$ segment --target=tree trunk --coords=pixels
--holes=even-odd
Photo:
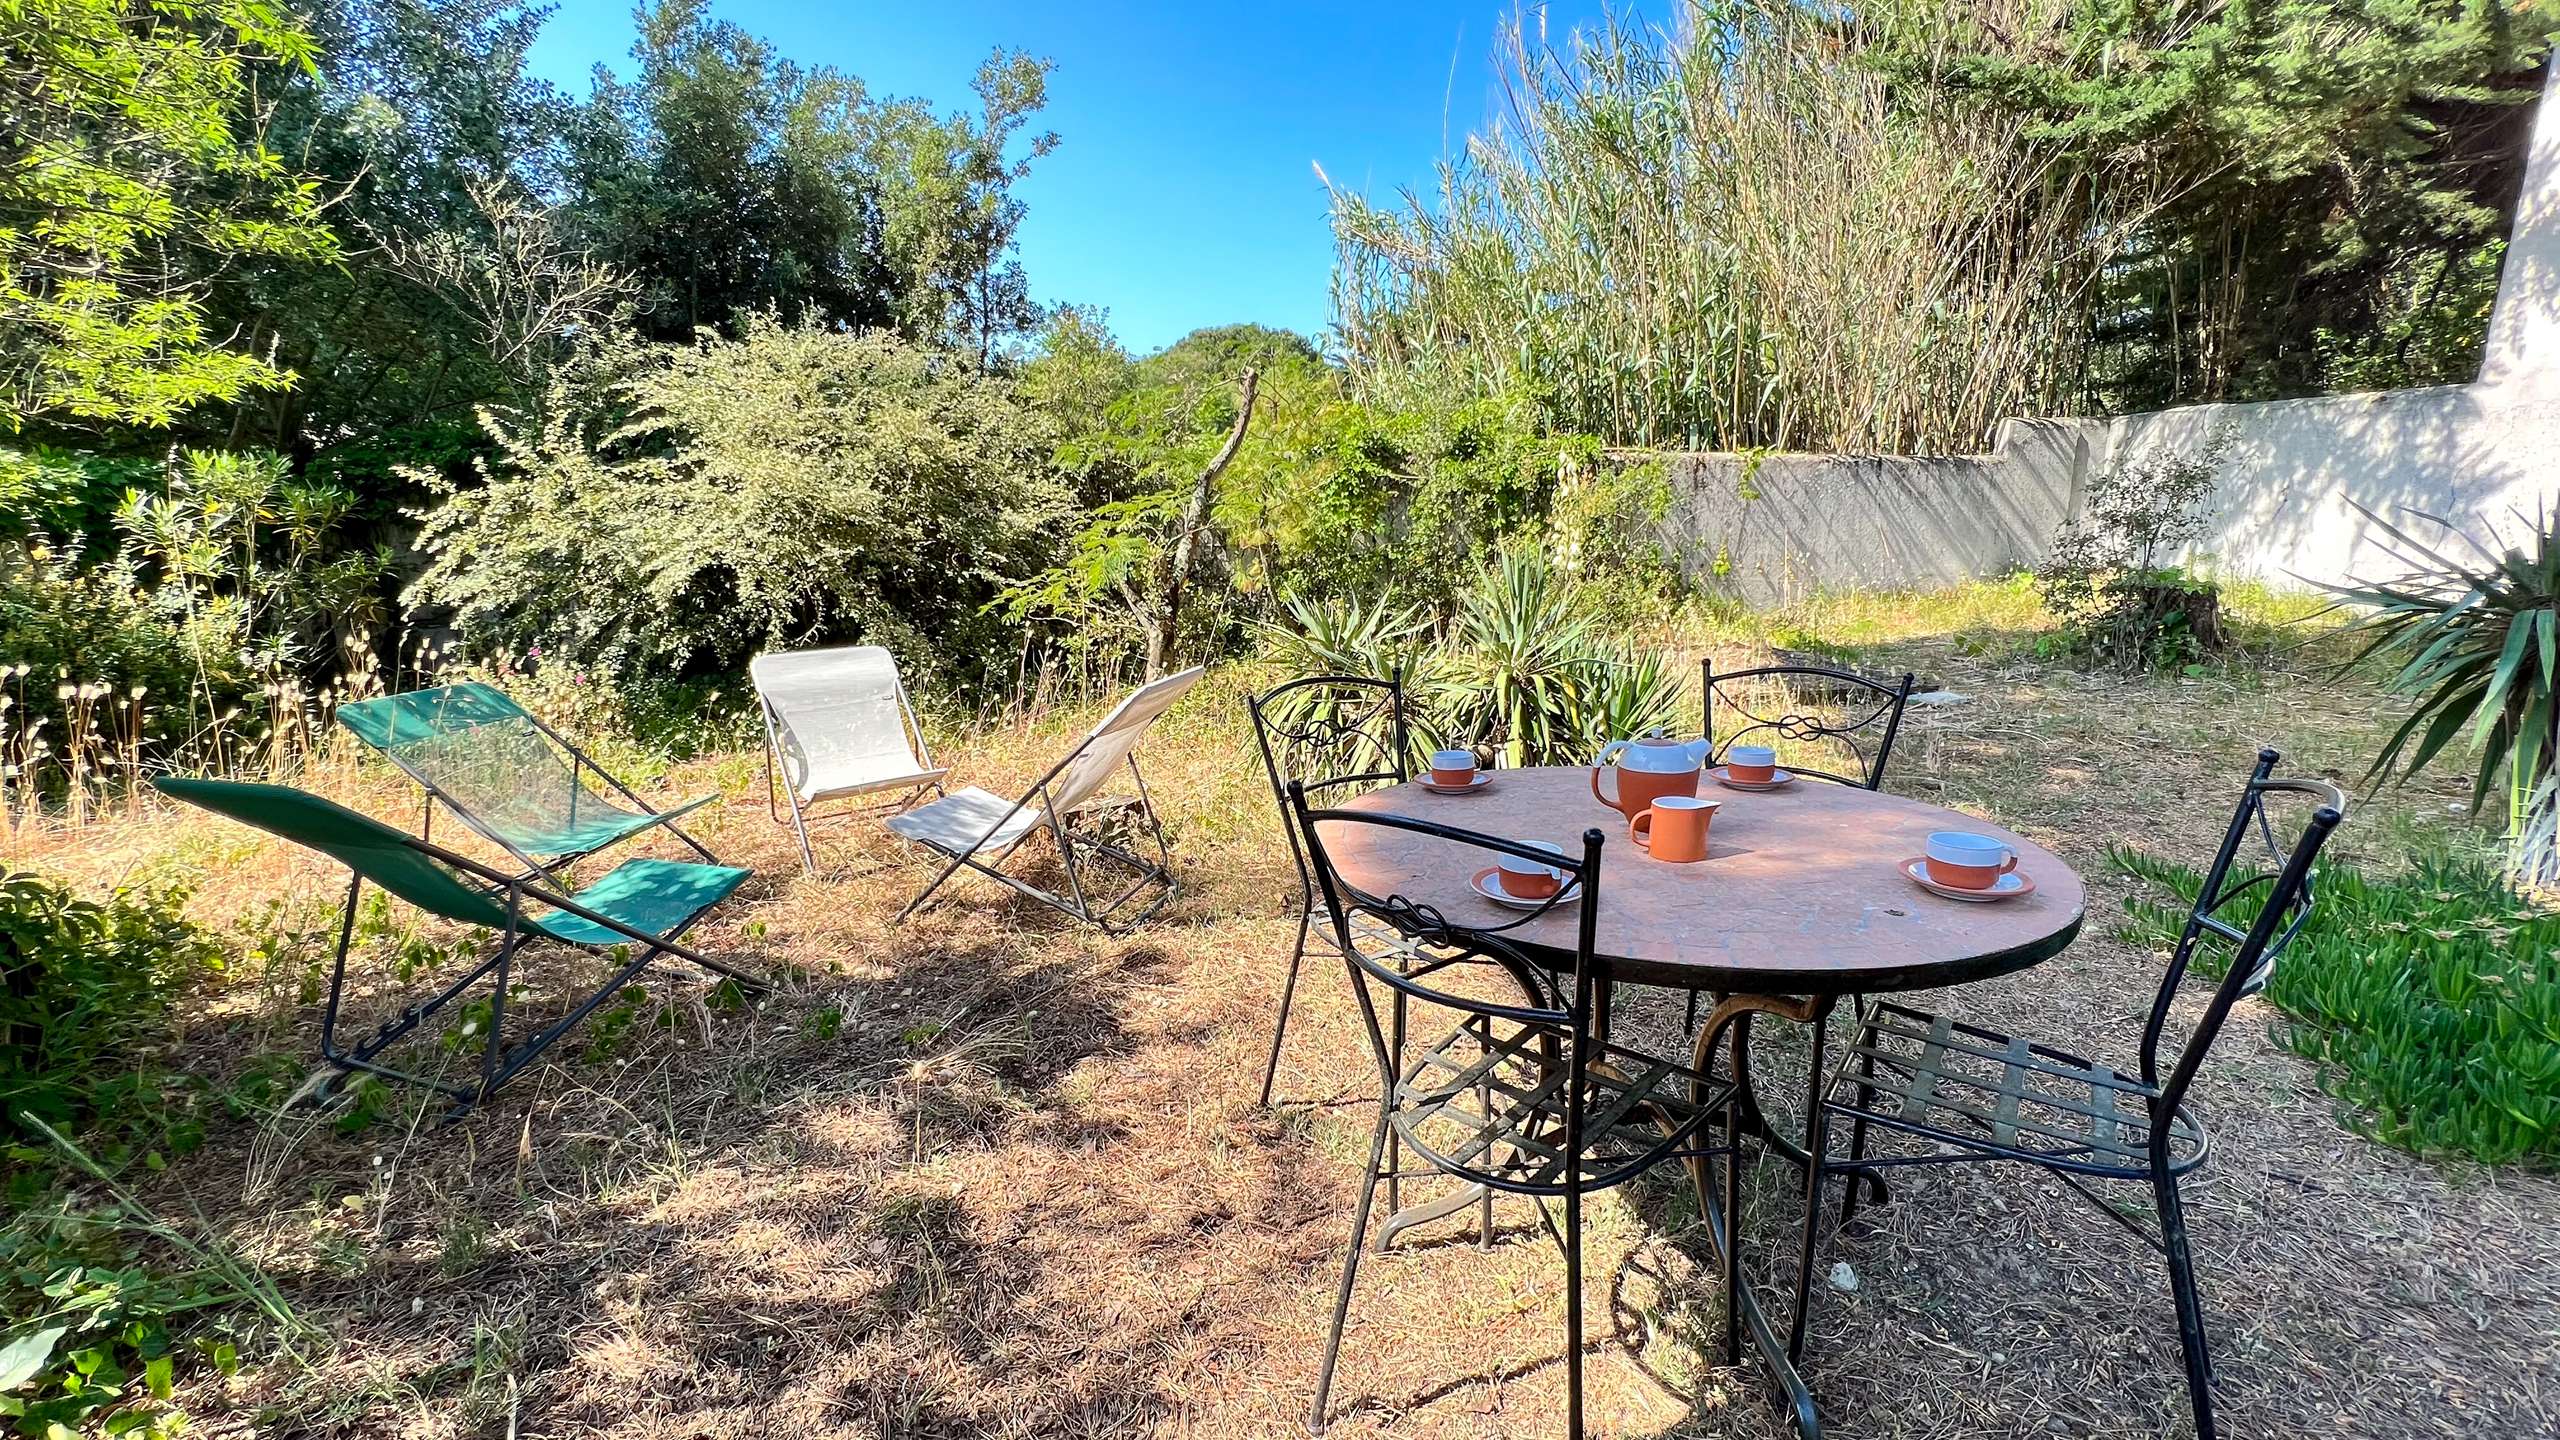
[[[1147,647],[1146,678],[1151,682],[1164,674],[1176,644],[1182,602],[1199,535],[1206,528],[1216,480],[1235,458],[1248,431],[1258,384],[1258,372],[1248,366],[1239,377],[1239,411],[1233,427],[1223,446],[1201,473],[1188,500],[1172,550]]]

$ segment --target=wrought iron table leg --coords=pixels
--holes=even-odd
[[[1758,1104],[1750,1060],[1750,1024],[1755,1012],[1766,1011],[1805,1025],[1824,1026],[1833,1007],[1832,998],[1789,999],[1785,997],[1742,995],[1724,997],[1696,1039],[1695,1065],[1701,1076],[1710,1072],[1710,1059],[1725,1030],[1732,1033],[1733,1100],[1729,1112],[1737,1148],[1727,1159],[1721,1198],[1708,1183],[1704,1164],[1691,1166],[1698,1202],[1722,1265],[1732,1273],[1733,1312],[1727,1319],[1727,1349],[1734,1349],[1734,1330],[1747,1331],[1783,1397],[1783,1405],[1799,1440],[1820,1440],[1819,1412],[1797,1366],[1809,1311],[1813,1264],[1823,1207],[1821,1184],[1832,1174],[1846,1175],[1853,1191],[1862,1178],[1884,1199],[1883,1181],[1872,1170],[1829,1160],[1823,1121],[1826,1080],[1824,1035],[1817,1029],[1805,1100],[1806,1143],[1799,1146],[1778,1133]],[[1772,1321],[1740,1269],[1740,1139],[1745,1134],[1760,1137],[1766,1149],[1791,1161],[1804,1175],[1804,1230],[1794,1288],[1796,1304],[1784,1334]]]
[[[1760,1140],[1771,1150],[1800,1171],[1806,1169],[1811,1159],[1802,1146],[1772,1125],[1760,1108],[1748,1060],[1751,1012],[1746,1011],[1733,1017],[1733,1064],[1738,1093],[1740,1131]],[[1870,1203],[1881,1204],[1891,1201],[1891,1187],[1878,1169],[1860,1164],[1845,1165],[1836,1161],[1825,1167],[1832,1172],[1853,1174],[1865,1182]]]

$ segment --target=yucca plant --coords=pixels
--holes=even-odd
[[[1410,736],[1417,749],[1474,748],[1510,767],[1588,761],[1605,741],[1677,721],[1681,675],[1661,654],[1638,654],[1610,641],[1593,612],[1589,594],[1553,566],[1537,545],[1510,546],[1462,597],[1458,611],[1445,628],[1430,627],[1419,610],[1387,601],[1285,602],[1292,624],[1265,627],[1265,653],[1292,675],[1400,676],[1405,688]],[[1309,691],[1313,704],[1325,703],[1322,691]]]
[[[1452,628],[1450,661],[1434,681],[1431,709],[1459,734],[1498,749],[1506,766],[1536,765],[1571,759],[1580,749],[1581,717],[1590,699],[1598,647],[1593,620],[1535,546],[1511,546],[1463,597]]]
[[[2472,809],[2479,812],[2502,775],[2508,787],[2510,866],[2517,883],[2544,887],[2560,880],[2549,838],[2536,839],[2527,828],[2552,824],[2552,807],[2530,803],[2548,784],[2560,746],[2555,744],[2555,693],[2560,683],[2560,541],[2547,510],[2532,515],[2533,540],[2497,550],[2439,517],[2409,510],[2460,542],[2469,555],[2448,554],[2362,506],[2356,507],[2389,537],[2386,548],[2411,568],[2397,580],[2332,587],[2341,603],[2364,611],[2351,628],[2366,637],[2354,660],[2379,659],[2396,665],[2387,686],[2419,701],[2377,754],[2367,780],[2409,779],[2459,740],[2475,759]]]

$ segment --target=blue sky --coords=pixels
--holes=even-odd
[[[1321,336],[1328,322],[1331,245],[1317,163],[1334,182],[1382,199],[1403,186],[1428,187],[1438,158],[1493,113],[1491,49],[1508,0],[1371,0],[1370,4],[1014,3],[974,0],[792,4],[768,0],[713,0],[713,11],[805,63],[826,63],[860,76],[878,93],[926,97],[946,111],[973,103],[966,86],[979,61],[999,43],[1055,60],[1045,124],[1063,139],[1018,190],[1029,208],[1020,246],[1034,292],[1042,301],[1102,305],[1122,342],[1143,353],[1204,325],[1250,320]],[[533,59],[539,72],[581,96],[598,62],[628,74],[633,27],[629,0],[561,0]],[[1546,7],[1551,35],[1598,14],[1600,0],[1563,0]]]

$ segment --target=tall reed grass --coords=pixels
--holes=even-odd
[[[1437,194],[1383,205],[1334,191],[1336,323],[1357,387],[1378,399],[1406,390],[1533,397],[1550,425],[1630,446],[1928,453],[1982,447],[2003,415],[2071,411],[2084,378],[2089,311],[2117,235],[2140,217],[2125,185],[2073,169],[2018,122],[1889,79],[1863,57],[1857,22],[1784,0],[1691,5],[1669,31],[1611,20],[1551,48],[1542,30],[1515,21],[1500,44],[1508,115],[1443,168]]]

